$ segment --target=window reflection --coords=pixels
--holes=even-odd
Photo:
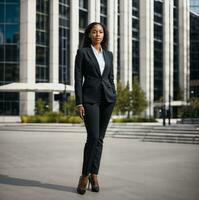
[[[19,31],[19,26],[17,25],[6,25],[5,28],[6,36],[5,40],[6,38],[6,43],[17,43],[19,39],[19,35],[18,37]]]
[[[137,0],[133,0],[132,3],[132,70],[133,82],[138,81],[139,79],[139,74],[140,62],[139,63],[140,52],[139,54],[140,49],[139,34],[140,30],[139,23],[140,23],[139,14],[140,10],[139,5],[139,1]]]
[[[1,25],[0,23],[0,45],[3,45],[4,43],[4,36],[5,38],[4,33],[4,25]]]
[[[19,48],[18,44],[19,40],[19,0],[0,0],[0,85],[6,84],[19,81]],[[7,92],[0,92],[0,115],[19,115],[19,93]]]
[[[19,22],[19,6],[17,6],[14,4],[15,5],[10,4],[6,4],[6,17],[5,19],[7,23],[15,23]]]
[[[163,7],[162,2],[160,2],[154,1],[154,99],[155,101],[160,99],[163,95],[163,16],[162,18],[163,11]]]
[[[100,5],[100,22],[106,26],[107,26],[107,1],[103,0],[101,0]]]
[[[79,0],[79,47],[82,43],[82,41],[85,28],[87,26],[88,22],[88,1],[86,0]]]
[[[5,48],[5,59],[7,62],[10,61],[15,62],[19,60],[18,49],[17,45],[6,45]]]
[[[49,9],[50,1],[48,0],[37,0],[36,5],[36,82],[49,82],[49,35],[49,25],[50,27],[49,20],[50,20]]]
[[[59,5],[59,82],[62,83],[70,84],[70,41],[70,3],[71,2],[67,1],[60,0]]]

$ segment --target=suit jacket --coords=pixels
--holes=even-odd
[[[91,47],[84,47],[86,48],[81,48],[77,50],[77,54],[75,60],[75,89],[76,105],[82,104],[85,103],[95,103],[99,102],[101,89],[103,86],[105,98],[107,102],[115,102],[116,98],[116,94],[114,82],[113,67],[113,56],[111,52],[106,50],[103,50],[103,54],[105,62],[105,67],[103,72],[101,76],[101,74],[99,65],[93,51]]]

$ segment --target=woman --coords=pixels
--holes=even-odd
[[[103,145],[103,141],[108,124],[115,104],[116,98],[113,71],[113,56],[111,52],[107,50],[108,39],[107,32],[103,24],[95,22],[88,25],[84,33],[83,48],[78,49],[75,61],[75,92],[77,109],[80,116],[84,121],[87,132],[87,139],[84,150],[82,173],[80,177],[77,192],[80,194],[85,194],[88,181],[90,185],[93,192],[99,192],[99,185],[97,177],[99,169]]]

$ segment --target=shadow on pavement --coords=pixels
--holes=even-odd
[[[18,178],[10,177],[6,175],[1,175],[0,173],[0,184],[4,184],[13,185],[21,186],[36,187],[51,189],[62,191],[74,193],[76,193],[76,188],[68,186],[58,185],[53,184],[43,183],[39,181],[31,180],[22,179]]]

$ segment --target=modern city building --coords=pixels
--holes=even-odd
[[[191,8],[190,15],[190,97],[199,97],[199,1],[197,0],[190,0],[190,10]]]
[[[104,23],[107,27],[109,31],[109,50],[113,51],[114,59],[114,66],[115,84],[119,79],[124,86],[128,83],[131,90],[133,82],[138,80],[146,95],[148,107],[145,113],[146,116],[159,116],[160,107],[164,104],[167,109],[171,108],[173,116],[177,111],[177,107],[186,103],[189,96],[189,26],[189,0],[84,0],[0,0],[0,115],[34,114],[35,106],[35,102],[40,98],[44,99],[47,104],[51,104],[54,111],[60,110],[60,103],[53,97],[63,91],[73,94],[74,90],[74,61],[77,49],[80,46],[85,28],[90,23],[96,21]]]

